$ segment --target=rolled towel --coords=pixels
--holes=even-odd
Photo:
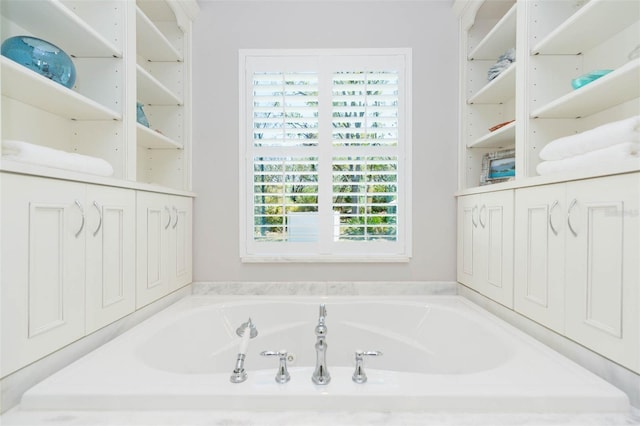
[[[606,167],[608,168],[619,167],[629,168],[634,167],[640,169],[640,143],[634,142],[627,142],[572,157],[559,160],[545,161],[539,163],[536,169],[539,175],[545,175],[557,173]]]
[[[539,153],[539,158],[546,161],[553,160],[559,160],[571,157],[625,142],[640,142],[640,115],[614,122],[608,123],[581,133],[556,139],[547,144]]]
[[[10,140],[2,140],[2,157],[13,161],[67,170],[103,176],[112,176],[114,171],[112,166],[106,161],[100,158],[67,152],[51,148],[20,141]]]

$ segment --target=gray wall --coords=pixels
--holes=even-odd
[[[456,212],[453,194],[456,189],[457,119],[458,78],[457,65],[457,21],[449,1],[247,1],[214,1],[200,0],[201,12],[194,27],[194,67],[193,72],[194,104],[193,187],[198,196],[195,202],[194,223],[194,281],[455,281]],[[413,255],[411,262],[396,264],[244,264],[239,261],[238,161],[238,48],[373,48],[377,47],[411,47],[413,51]]]

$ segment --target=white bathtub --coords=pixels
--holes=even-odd
[[[350,410],[415,410],[473,412],[627,412],[630,406],[624,393],[464,299],[456,296],[406,297],[262,297],[248,298],[189,296],[42,382],[24,394],[21,404],[24,410],[50,409],[59,410],[135,410],[158,409],[294,410],[315,409]],[[327,306],[327,365],[333,380],[325,386],[312,384],[311,377],[315,365],[314,334],[320,302]],[[250,316],[260,333],[250,341],[245,367],[248,373],[248,380],[236,385],[229,381],[240,341],[234,330]],[[287,350],[296,357],[289,365],[291,380],[284,385],[274,382],[278,359],[258,356],[262,350]],[[382,351],[385,355],[365,360],[368,383],[356,384],[351,379],[354,368],[354,353],[357,349]]]

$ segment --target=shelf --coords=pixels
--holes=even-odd
[[[173,188],[111,177],[105,177],[93,175],[36,165],[13,161],[2,157],[0,160],[0,172],[42,177],[93,184],[129,189],[163,193],[178,195],[182,196],[195,197],[196,194],[190,191],[186,191]]]
[[[501,104],[515,96],[515,79],[516,75],[515,70],[515,64],[513,64],[485,86],[474,95],[468,99],[468,104]]]
[[[487,60],[496,59],[510,48],[515,48],[516,40],[516,3],[511,8],[468,56],[468,60]]]
[[[0,57],[2,80],[2,95],[8,97],[60,116],[75,120],[118,120],[122,118],[120,114],[78,93],[48,79],[27,68],[22,66],[4,56]]]
[[[68,54],[74,57],[122,57],[122,51],[115,46],[59,1],[49,0],[2,0],[2,15],[26,30],[31,31],[35,36],[51,42],[61,48]]]
[[[136,128],[137,139],[138,145],[146,148],[161,149],[181,149],[183,148],[182,144],[178,143],[158,132],[137,123]]]
[[[640,58],[632,61],[591,83],[567,94],[532,112],[531,118],[578,118],[587,116],[639,97],[640,93]]]
[[[183,59],[180,53],[145,14],[138,6],[136,12],[137,38],[136,36],[138,54],[149,61],[168,62],[181,62]]]
[[[144,14],[154,21],[176,21],[176,16],[171,5],[167,1],[149,0],[136,0],[136,4],[140,7]]]
[[[515,146],[515,138],[516,122],[511,123],[499,129],[489,133],[473,142],[466,147],[470,148],[502,148]]]
[[[150,105],[182,105],[183,101],[176,95],[167,88],[153,76],[139,65],[137,67],[137,97],[140,102]]]
[[[631,1],[591,0],[586,4],[533,48],[532,54],[579,54],[595,46],[640,19],[640,1]]]

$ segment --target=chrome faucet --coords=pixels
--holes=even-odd
[[[325,324],[326,308],[324,304],[321,304],[319,310],[319,320],[317,326],[315,327],[316,341],[315,348],[317,357],[315,370],[312,376],[312,381],[316,384],[321,385],[325,385],[330,382],[331,378],[326,365],[326,355],[327,345],[326,340],[327,328]]]

